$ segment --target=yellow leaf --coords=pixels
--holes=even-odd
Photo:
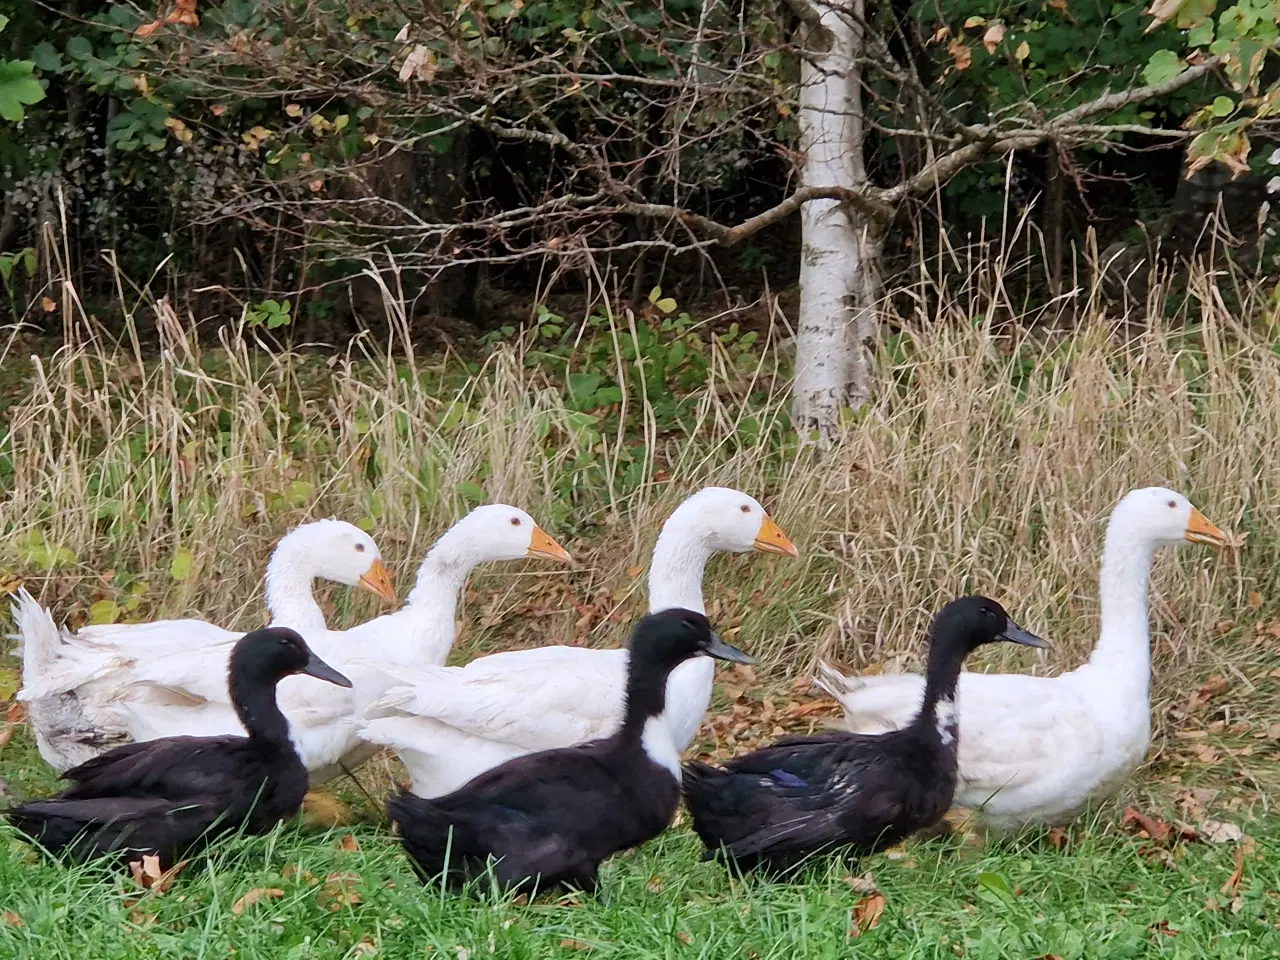
[[[1015,52],[1015,56],[1018,61],[1023,61],[1029,56],[1030,52],[1029,44],[1024,39],[1017,48]]]
[[[180,548],[174,555],[170,568],[170,576],[176,581],[184,581],[190,576],[192,565],[192,554],[187,548]]]
[[[664,313],[671,313],[676,309],[677,303],[674,298],[667,297],[656,301],[655,306]]]
[[[284,890],[279,888],[256,888],[249,891],[235,902],[232,906],[233,914],[240,915],[249,907],[266,898],[280,899],[285,896]]]
[[[967,29],[979,26],[982,26],[986,24],[985,18],[981,16],[971,16],[965,21],[964,26]]]
[[[110,624],[115,622],[119,616],[121,610],[116,603],[109,599],[103,599],[92,604],[89,609],[90,620],[91,624]]]
[[[296,118],[300,116],[302,112],[302,108],[299,104],[291,103],[286,106],[285,111],[288,116]]]
[[[656,286],[649,292],[648,301],[651,304],[656,304],[662,296],[662,291],[660,286]]]

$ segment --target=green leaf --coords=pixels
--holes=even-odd
[[[654,301],[655,306],[664,313],[671,313],[676,309],[677,303],[675,299],[668,297]]]
[[[110,624],[116,622],[120,614],[120,609],[116,603],[108,599],[103,599],[92,604],[89,609],[90,623],[95,624]]]
[[[293,507],[300,507],[310,503],[314,499],[315,488],[313,484],[303,480],[293,480],[289,485],[287,492],[287,499]]]
[[[651,304],[656,304],[662,296],[661,286],[656,286],[649,292],[648,301]]]
[[[81,60],[87,59],[93,56],[93,48],[91,42],[86,38],[82,36],[74,36],[68,40],[66,47],[67,54],[74,59]]]
[[[360,529],[367,533],[371,534],[376,528],[376,521],[371,517],[363,517],[355,520],[355,525]]]
[[[175,554],[170,566],[170,577],[177,581],[184,581],[190,576],[192,568],[192,556],[189,550],[181,547]]]
[[[45,96],[44,88],[32,74],[35,65],[30,61],[0,61],[0,117],[15,124],[23,120],[25,113],[24,106],[40,102]]]
[[[0,31],[3,31],[10,21],[8,17],[0,13]]]
[[[1149,84],[1159,84],[1169,81],[1178,75],[1186,68],[1186,64],[1172,50],[1159,50],[1152,54],[1143,70],[1144,80]]]
[[[1206,46],[1214,40],[1214,21],[1207,18],[1189,30],[1187,37],[1187,43],[1191,46]]]
[[[0,668],[0,701],[11,700],[22,686],[19,670],[15,667]]]
[[[457,486],[458,491],[463,497],[467,501],[471,503],[483,503],[486,499],[485,491],[480,485],[472,481],[463,481]]]
[[[1231,99],[1225,96],[1218,96],[1213,101],[1210,108],[1214,116],[1220,118],[1228,116],[1235,110],[1235,104]]]
[[[978,883],[986,889],[996,894],[1012,898],[1015,894],[1010,882],[1000,874],[989,872],[978,873],[976,878]]]

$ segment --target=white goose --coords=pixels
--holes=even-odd
[[[1187,541],[1222,547],[1228,538],[1181,495],[1162,487],[1132,490],[1115,506],[1107,527],[1100,576],[1101,633],[1090,659],[1076,670],[1052,678],[1022,675],[962,673],[959,686],[959,779],[954,805],[975,810],[986,825],[1003,830],[1038,821],[1054,825],[1069,821],[1090,802],[1117,791],[1146,756],[1150,735],[1150,661],[1147,592],[1153,555],[1158,546]],[[924,693],[920,675],[845,676],[822,663],[818,682],[844,706],[848,730],[875,733],[903,727],[917,711]]]
[[[305,678],[287,677],[278,684],[278,701],[290,724],[290,737],[317,785],[366,760],[377,748],[360,742],[355,717],[369,703],[395,682],[382,672],[360,667],[354,660],[373,654],[399,665],[443,664],[456,635],[455,614],[459,595],[471,571],[481,563],[535,557],[568,562],[571,558],[567,551],[541,529],[525,511],[497,503],[476,508],[438,539],[418,570],[415,586],[401,609],[342,631],[313,632],[304,637],[316,654],[348,676],[355,684],[350,690],[331,685],[307,684]],[[121,710],[129,716],[129,731],[133,740],[150,740],[161,736],[239,734],[244,732],[224,689],[215,699],[202,692],[198,701],[191,697],[196,682],[191,667],[180,654],[149,663],[145,675],[136,676]]]
[[[402,665],[362,661],[362,665],[380,668],[400,682],[367,709],[361,735],[367,741],[394,747],[411,775],[414,793],[427,798],[446,794],[485,770],[516,756],[609,735],[621,721],[627,668],[627,650],[551,646],[482,656],[463,667],[406,668]],[[710,487],[685,500],[667,520],[655,546],[649,577],[650,612],[677,607],[705,613],[702,584],[704,566],[714,553],[759,551],[796,556],[797,549],[756,500],[736,490]],[[673,740],[681,751],[692,741],[710,704],[715,664],[708,658],[698,658],[676,667],[668,680],[665,717]]]
[[[23,659],[23,687],[17,698],[27,702],[30,720],[41,755],[59,773],[131,738],[117,700],[123,685],[132,681],[140,664],[175,653],[188,665],[193,696],[226,696],[225,662],[233,645],[243,634],[197,619],[173,619],[133,624],[90,625],[74,633],[58,629],[53,616],[23,589],[12,609]],[[326,630],[323,612],[311,592],[314,579],[324,579],[369,590],[388,601],[396,599],[391,577],[372,538],[353,524],[327,519],[300,525],[281,538],[268,563],[265,579],[266,604],[273,626],[286,626],[304,634]],[[212,660],[220,664],[214,669],[207,668]]]

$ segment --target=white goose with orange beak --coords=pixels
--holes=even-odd
[[[361,739],[394,747],[407,768],[418,796],[434,797],[448,793],[480,773],[514,757],[610,735],[622,720],[628,659],[627,650],[552,646],[486,655],[464,666],[405,669],[399,664],[358,660],[361,666],[382,669],[396,684],[366,709]],[[683,502],[667,520],[655,546],[649,575],[650,613],[677,607],[705,614],[702,585],[705,564],[716,552],[761,552],[796,557],[796,547],[753,497],[729,488],[708,487]],[[683,750],[692,741],[710,704],[715,662],[703,656],[677,666],[668,679],[665,711],[661,719],[678,749]]]
[[[1057,677],[962,672],[958,688],[959,782],[953,804],[975,811],[985,826],[1006,830],[1033,823],[1062,824],[1079,814],[1091,802],[1116,792],[1146,758],[1150,737],[1150,641],[1147,594],[1153,555],[1160,546],[1188,542],[1224,547],[1230,539],[1183,496],[1166,488],[1153,487],[1131,490],[1113,509],[1106,531],[1099,588],[1101,627],[1099,639],[1087,663]],[[915,674],[847,676],[821,663],[818,682],[844,706],[848,730],[875,734],[907,725],[923,700],[923,678]]]
[[[21,590],[13,609],[23,660],[23,686],[18,698],[26,702],[41,756],[60,773],[130,739],[127,718],[120,716],[117,702],[126,687],[147,674],[140,666],[179,657],[189,678],[188,694],[199,702],[207,697],[226,698],[226,659],[242,634],[199,619],[170,619],[144,623],[91,625],[74,632],[59,629],[50,612],[41,607],[31,595]],[[396,599],[392,580],[374,540],[364,531],[345,521],[326,519],[299,525],[280,539],[266,567],[265,598],[272,625],[294,629],[305,637],[327,631],[324,615],[313,594],[313,580],[322,579],[363,588],[392,603]]]

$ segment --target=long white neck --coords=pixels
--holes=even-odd
[[[455,638],[457,606],[460,594],[470,573],[481,561],[472,543],[455,529],[449,531],[437,541],[419,568],[412,591],[408,595],[405,606],[398,614],[399,619],[408,620],[411,624],[402,639],[404,661],[413,663],[444,664]]]
[[[653,613],[672,608],[683,608],[706,615],[702,586],[705,565],[714,552],[706,543],[705,539],[689,531],[668,527],[663,530],[655,546],[649,576],[649,612]]]
[[[1156,544],[1148,538],[1133,535],[1122,523],[1108,526],[1101,567],[1099,592],[1101,624],[1099,640],[1088,661],[1089,665],[1104,670],[1110,684],[1123,685],[1144,698],[1148,695],[1150,679],[1150,634],[1148,610],[1148,585]]]
[[[671,529],[669,521],[655,545],[649,576],[649,613],[677,607],[706,614],[702,586],[705,565],[715,551],[707,545],[705,538],[680,528]],[[715,666],[712,658],[699,656],[677,666],[669,676],[663,722],[678,750],[684,750],[695,736],[709,706],[713,687]]]
[[[312,586],[315,574],[313,552],[306,537],[298,537],[296,533],[282,538],[268,562],[265,577],[265,594],[266,604],[273,626],[287,626],[306,636],[310,632],[322,632],[327,629],[323,612],[314,597]]]

